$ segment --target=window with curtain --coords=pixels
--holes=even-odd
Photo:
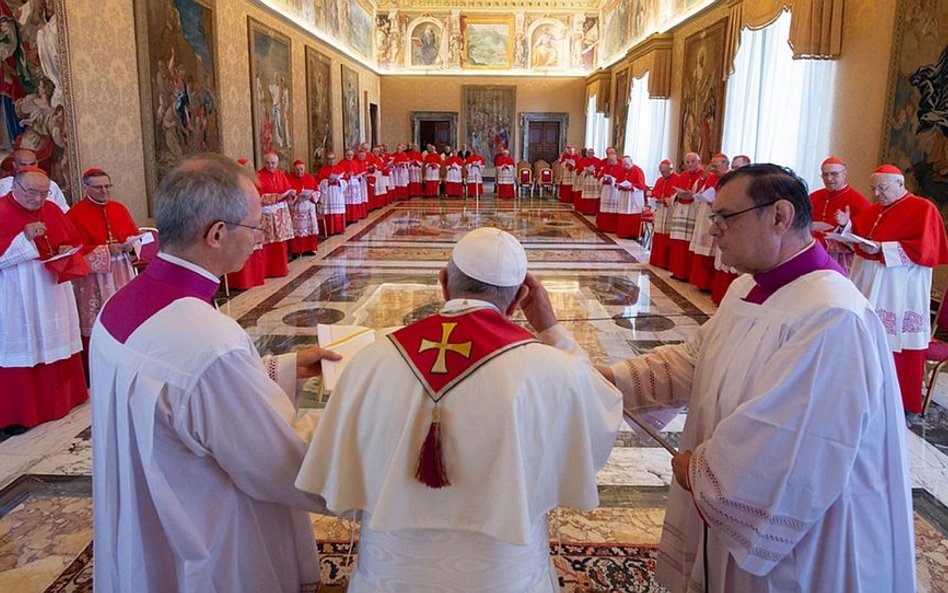
[[[790,167],[809,184],[811,191],[821,186],[819,165],[828,154],[835,62],[830,60],[794,60],[788,43],[791,17],[785,10],[775,22],[759,30],[744,29],[735,62],[735,72],[728,80],[722,146],[728,156],[746,154],[755,162],[770,162]]]
[[[597,155],[603,155],[607,146],[610,128],[609,119],[605,114],[597,112],[596,107],[596,95],[592,95],[588,100],[587,104],[586,119],[586,130],[584,146],[594,148]]]
[[[648,89],[648,72],[641,78],[633,78],[631,88],[626,126],[625,155],[631,156],[634,163],[643,169],[647,182],[652,184],[658,175],[658,166],[662,159],[669,157],[670,141],[668,130],[669,118],[668,101],[661,99],[650,99]]]

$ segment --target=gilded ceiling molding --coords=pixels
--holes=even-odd
[[[379,11],[399,9],[400,10],[426,9],[433,10],[456,9],[480,9],[514,11],[518,10],[531,11],[541,11],[558,10],[596,12],[599,4],[599,0],[454,0],[448,3],[443,0],[378,0],[377,4]]]

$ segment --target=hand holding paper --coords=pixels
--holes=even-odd
[[[332,391],[347,362],[351,360],[357,352],[375,341],[375,331],[371,328],[348,325],[335,325],[317,324],[317,337],[323,351],[330,350],[336,355],[342,357],[333,359],[328,357],[320,358],[323,386],[326,391]]]

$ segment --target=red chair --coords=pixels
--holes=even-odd
[[[534,185],[532,171],[528,168],[521,168],[518,172],[518,192],[522,197],[524,189],[528,190],[532,198],[534,192],[533,187]]]
[[[930,403],[939,374],[942,369],[948,362],[948,342],[935,337],[939,331],[948,333],[948,307],[945,306],[945,302],[948,297],[948,287],[946,287],[936,315],[931,339],[925,354],[926,366],[930,367],[925,397],[924,397],[921,415],[924,416]]]
[[[541,198],[546,190],[548,196],[555,193],[555,186],[552,168],[544,168],[540,170],[538,185]]]

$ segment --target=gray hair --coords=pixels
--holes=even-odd
[[[514,300],[521,286],[501,287],[485,283],[468,276],[457,267],[453,260],[449,260],[446,267],[447,271],[447,290],[450,298],[460,298],[467,297],[480,299],[491,303],[504,312]]]
[[[166,175],[157,189],[155,201],[155,219],[162,245],[185,247],[200,239],[202,233],[214,222],[223,221],[233,224],[243,220],[249,212],[246,196],[247,187],[241,181],[247,181],[252,186],[255,181],[248,171],[232,160],[219,154],[206,153],[190,157]]]

